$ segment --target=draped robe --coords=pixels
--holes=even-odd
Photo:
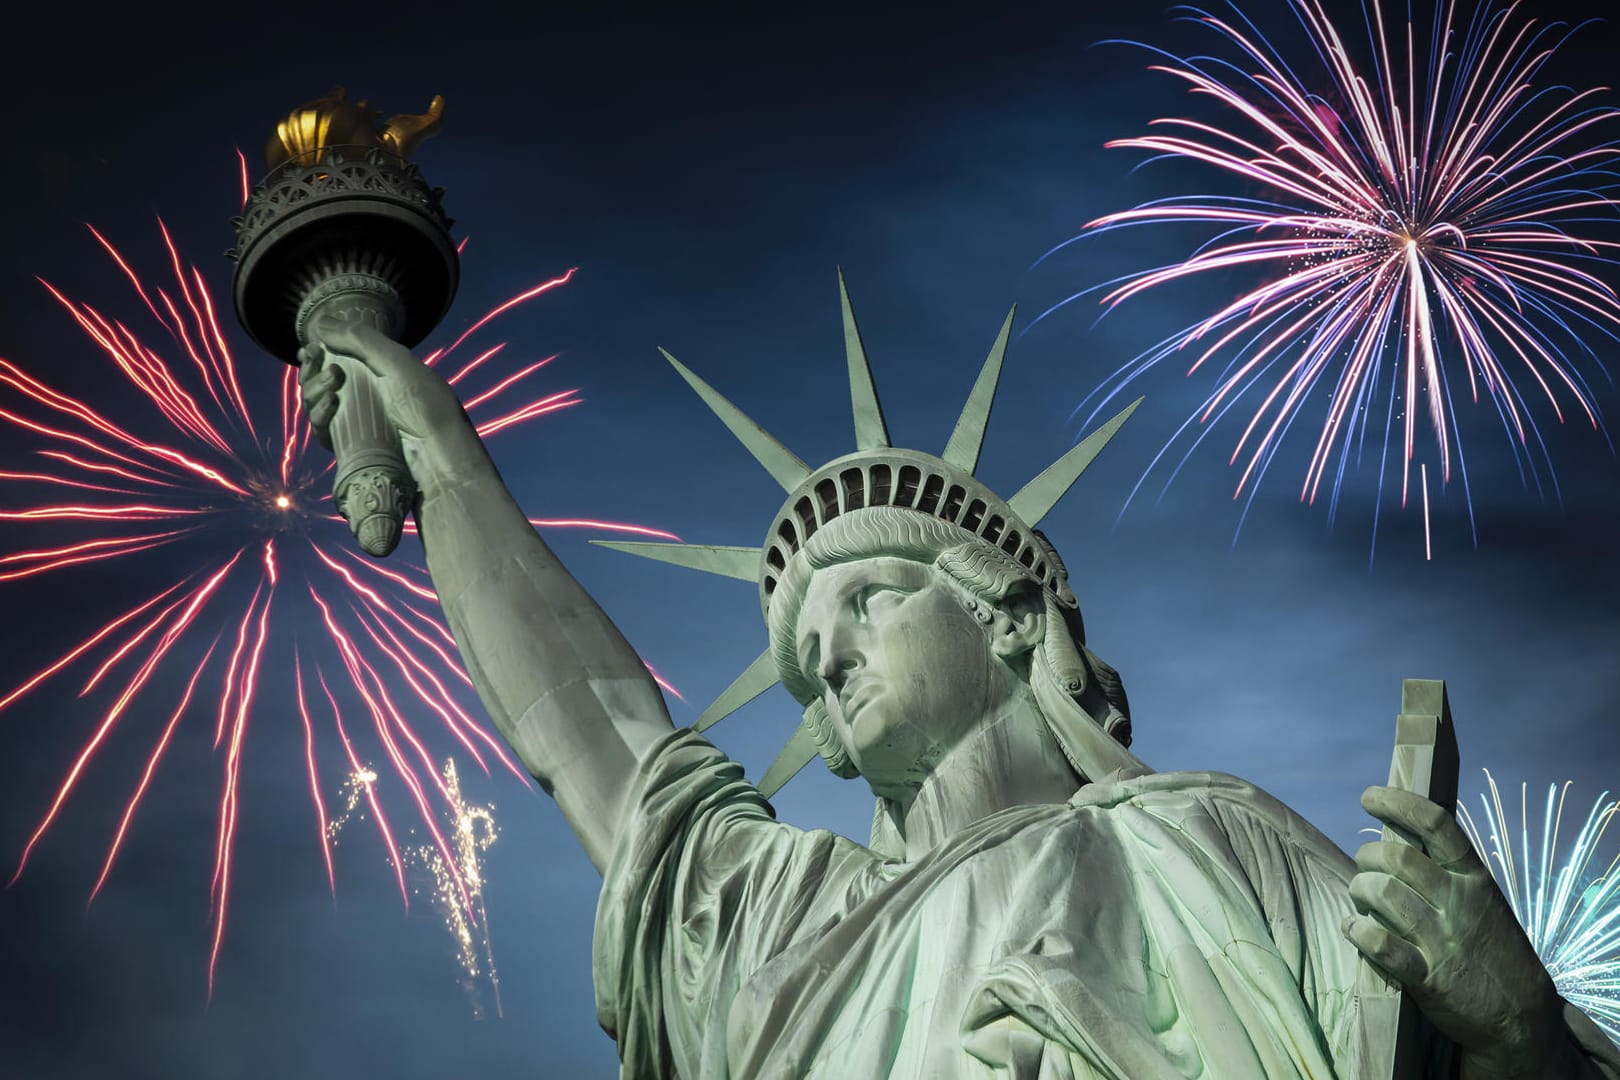
[[[627,823],[607,871],[597,914],[593,959],[599,1020],[617,1042],[626,1077],[1014,1078],[1072,1080],[1357,1080],[1356,953],[1341,933],[1354,863],[1315,828],[1267,794],[1234,777],[1204,772],[1165,773],[1082,787],[1066,804],[1011,807],[965,828],[918,861],[893,861],[834,833],[782,825],[739,767],[690,730],[665,738],[641,766]],[[1578,1013],[1572,1036],[1618,1080],[1620,1054]],[[1450,1074],[1436,1061],[1428,1075]]]

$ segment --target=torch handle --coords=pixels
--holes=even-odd
[[[329,430],[337,465],[333,491],[335,507],[349,525],[363,551],[375,558],[385,557],[395,549],[401,537],[404,522],[416,499],[416,486],[406,466],[396,432],[388,420],[372,374],[359,364],[346,367],[344,388]],[[307,341],[306,328],[321,316],[368,322],[391,338],[399,334],[399,306],[392,290],[380,291],[374,278],[351,289],[332,289],[302,306],[298,321],[300,336]]]
[[[351,364],[340,404],[329,429],[337,462],[333,491],[336,508],[348,523],[361,548],[372,557],[380,558],[392,553],[400,540],[404,521],[415,500],[415,484],[407,469],[397,438],[387,420],[370,371]]]

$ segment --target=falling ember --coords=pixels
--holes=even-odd
[[[1484,770],[1489,792],[1480,794],[1482,828],[1462,801],[1458,803],[1458,820],[1495,877],[1562,998],[1585,1013],[1620,1047],[1620,850],[1604,865],[1601,852],[1607,828],[1620,812],[1620,805],[1605,792],[1595,801],[1568,847],[1560,845],[1565,803],[1571,784],[1549,785],[1539,831],[1539,847],[1534,844],[1527,785],[1521,784],[1519,822],[1515,826],[1503,809],[1500,791],[1489,770]],[[1513,835],[1520,836],[1520,849],[1515,853]]]
[[[1088,396],[1094,418],[1133,380],[1176,354],[1190,351],[1189,376],[1219,354],[1226,364],[1204,402],[1154,458],[1150,472],[1189,428],[1219,419],[1251,395],[1229,463],[1242,469],[1233,498],[1246,497],[1240,530],[1262,479],[1310,395],[1327,383],[1326,410],[1298,490],[1304,503],[1326,493],[1332,521],[1348,468],[1360,469],[1370,427],[1379,464],[1373,541],[1389,469],[1398,466],[1403,508],[1421,426],[1438,452],[1440,485],[1460,478],[1472,531],[1473,505],[1453,397],[1462,384],[1495,411],[1525,480],[1542,486],[1536,451],[1557,483],[1530,405],[1541,398],[1561,424],[1570,410],[1607,438],[1588,385],[1569,354],[1603,365],[1582,335],[1620,336],[1620,296],[1598,273],[1615,263],[1616,242],[1593,237],[1594,222],[1620,220],[1618,109],[1597,99],[1605,87],[1574,91],[1543,71],[1574,30],[1515,18],[1516,6],[1482,5],[1468,26],[1454,25],[1455,4],[1437,6],[1429,42],[1408,21],[1403,42],[1385,26],[1382,3],[1363,4],[1372,62],[1357,62],[1320,0],[1289,0],[1314,47],[1292,64],[1241,15],[1232,22],[1194,8],[1186,18],[1223,37],[1234,57],[1172,57],[1153,66],[1224,109],[1217,119],[1165,118],[1153,122],[1159,133],[1107,143],[1208,166],[1242,182],[1249,194],[1172,197],[1097,218],[1075,240],[1126,226],[1181,223],[1212,232],[1188,258],[1097,286],[1108,309],[1158,286],[1252,273],[1239,296],[1134,358]],[[1198,434],[1165,481],[1166,489],[1213,426]]]
[[[1425,462],[1420,466],[1424,527],[1425,553],[1425,561],[1432,561],[1430,521],[1429,494]]]
[[[493,819],[462,801],[454,761],[438,769],[433,742],[451,740],[456,754],[488,774],[494,766],[528,781],[499,738],[461,704],[472,683],[457,661],[424,567],[399,553],[386,566],[354,555],[348,530],[329,508],[330,457],[311,453],[293,368],[285,368],[266,404],[239,380],[231,344],[214,317],[219,307],[204,276],[185,262],[160,222],[172,284],[147,282],[105,236],[90,231],[128,279],[162,336],[157,341],[106,309],[71,299],[49,282],[44,287],[109,366],[107,406],[53,387],[20,365],[0,358],[0,421],[33,443],[36,464],[0,474],[0,584],[100,564],[117,565],[124,583],[159,582],[108,603],[112,618],[84,624],[80,640],[14,687],[0,687],[0,712],[77,666],[83,699],[101,693],[100,719],[78,749],[17,859],[15,882],[96,757],[135,711],[167,710],[168,721],[148,751],[91,891],[91,900],[105,887],[165,755],[178,739],[211,742],[222,770],[213,839],[208,985],[211,992],[238,861],[236,823],[255,786],[242,783],[250,762],[248,730],[299,741],[324,871],[336,895],[330,845],[363,804],[408,902],[404,865],[386,805],[409,805],[443,870],[442,888],[466,919],[479,967],[493,982],[477,855],[493,838]],[[462,390],[475,423],[485,434],[580,403],[574,390],[520,398],[542,361],[495,372],[493,363],[476,371],[491,387]],[[431,358],[451,381],[462,379],[502,350],[498,344],[470,362],[449,360],[457,347],[501,314],[570,280],[572,270],[503,302]],[[322,744],[340,746],[347,780],[334,817],[326,816],[318,754]],[[584,527],[641,534],[660,532],[639,526],[579,521]],[[142,562],[141,554],[163,547],[174,553],[159,563]],[[184,694],[162,703],[156,687],[181,685]],[[275,702],[260,701],[265,685],[287,695]],[[275,422],[253,424],[250,403]]]

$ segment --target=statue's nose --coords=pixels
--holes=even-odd
[[[837,693],[850,676],[861,664],[861,655],[846,638],[829,637],[823,647],[818,673],[829,688]]]

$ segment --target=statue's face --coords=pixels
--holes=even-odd
[[[816,683],[836,732],[876,794],[902,799],[926,777],[936,762],[1008,698],[1015,680],[1007,664],[994,654],[987,629],[971,615],[942,575],[927,565],[901,558],[883,557],[837,565],[813,574],[797,624],[797,654],[801,670]]]

